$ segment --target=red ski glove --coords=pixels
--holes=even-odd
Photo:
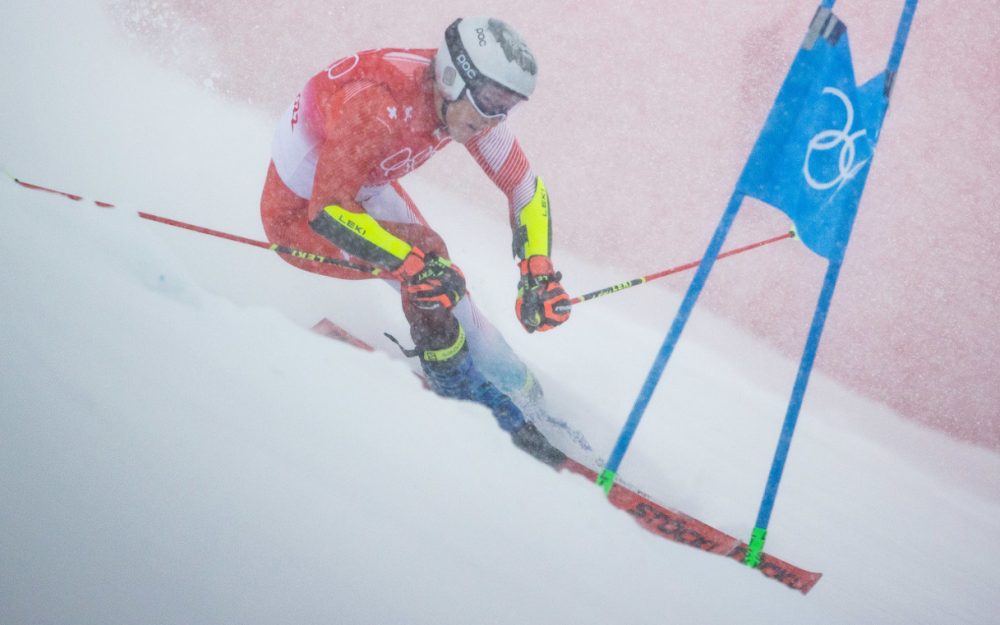
[[[571,310],[570,299],[560,284],[561,274],[554,271],[550,260],[547,256],[535,255],[519,263],[521,277],[518,286],[518,293],[515,309],[518,320],[529,333],[537,331],[547,331],[565,322],[569,317]]]
[[[419,248],[413,247],[400,266],[394,273],[400,279],[402,292],[415,307],[426,310],[441,308],[450,309],[458,303],[466,292],[464,275],[460,269],[450,261],[433,253],[424,254]]]

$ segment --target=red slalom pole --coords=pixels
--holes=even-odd
[[[702,261],[694,261],[671,268],[594,291],[572,299],[570,303],[574,305],[608,295],[670,275],[697,267]],[[781,235],[721,253],[716,258],[721,259],[748,251],[783,240],[795,237],[795,232],[791,231]]]
[[[282,245],[248,238],[141,211],[135,211],[140,218],[244,244],[253,246],[302,259],[339,266],[374,275],[382,275],[382,269],[350,262],[339,258],[332,258]],[[27,189],[55,194],[74,201],[81,201],[85,199],[81,196],[23,181],[13,176],[10,176],[15,183]],[[95,205],[102,208],[115,208],[115,204],[94,200]]]

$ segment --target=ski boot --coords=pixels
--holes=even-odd
[[[429,384],[436,393],[445,397],[473,401],[489,408],[502,429],[507,432],[513,432],[523,427],[526,422],[522,412],[507,395],[503,393],[487,380],[476,367],[468,353],[467,349],[463,349],[450,358],[442,360],[428,360],[421,356],[420,363]]]
[[[518,448],[544,463],[552,467],[558,471],[567,458],[565,454],[550,444],[533,423],[525,420],[523,427],[511,433],[512,441]]]
[[[438,394],[446,397],[473,401],[489,408],[496,419],[500,428],[509,433],[516,447],[557,470],[566,458],[564,454],[550,444],[533,423],[526,419],[520,408],[509,397],[485,378],[475,365],[465,345],[460,349],[448,358],[427,358],[426,354],[420,354],[420,364],[432,389]]]

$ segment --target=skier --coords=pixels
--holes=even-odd
[[[278,123],[261,203],[262,223],[271,242],[372,267],[399,290],[415,349],[403,352],[417,357],[429,383],[439,395],[486,404],[517,446],[554,467],[566,457],[550,445],[519,407],[542,400],[537,381],[466,294],[464,272],[452,261],[442,238],[432,229],[398,181],[453,141],[464,144],[477,163],[508,198],[514,250],[520,271],[515,312],[527,332],[548,331],[569,319],[570,303],[551,261],[551,223],[547,190],[535,174],[505,120],[509,112],[533,93],[537,71],[536,60],[520,36],[507,24],[491,17],[458,18],[447,29],[440,49],[377,49],[342,58],[311,78]],[[341,279],[367,279],[375,274],[288,256],[281,257],[298,268]]]

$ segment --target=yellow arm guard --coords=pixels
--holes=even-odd
[[[324,208],[310,224],[313,230],[341,249],[354,256],[393,270],[399,267],[413,247],[389,232],[368,214],[351,212],[338,205],[331,205]]]
[[[514,253],[522,259],[526,259],[532,256],[549,256],[551,251],[551,220],[548,195],[545,187],[540,177],[536,177],[534,195],[529,203],[523,207],[517,216],[514,238]]]

